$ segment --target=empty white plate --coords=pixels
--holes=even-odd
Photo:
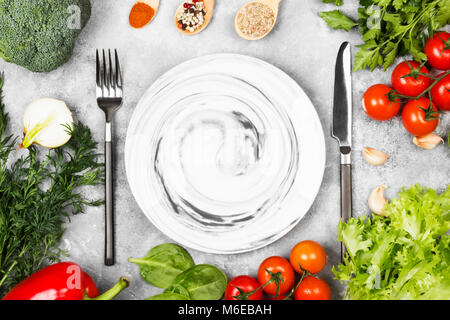
[[[159,78],[142,97],[132,117],[128,130],[125,151],[126,170],[131,189],[139,205],[148,218],[157,228],[177,242],[188,247],[207,252],[225,254],[254,250],[275,241],[291,230],[310,208],[321,184],[325,163],[325,146],[322,128],[314,106],[299,85],[279,69],[259,59],[235,54],[217,54],[197,58],[180,64]]]

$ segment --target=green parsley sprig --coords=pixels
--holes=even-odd
[[[358,10],[358,20],[355,21],[345,15],[339,10],[320,12],[320,16],[331,28],[344,30],[348,31],[355,27],[359,27],[364,43],[358,46],[360,48],[355,57],[354,66],[355,71],[369,68],[373,71],[376,67],[381,66],[385,70],[394,63],[396,57],[410,54],[418,61],[425,61],[426,57],[423,51],[426,40],[441,28],[450,23],[450,0],[359,0],[360,6]],[[329,0],[322,0],[326,3],[334,2]],[[342,4],[336,1],[337,6]]]

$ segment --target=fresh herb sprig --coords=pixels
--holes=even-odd
[[[346,16],[339,10],[327,11],[318,13],[330,27],[336,29],[343,29],[348,31],[354,27],[359,27],[364,43],[358,46],[360,48],[355,57],[354,66],[355,71],[367,68],[373,70],[380,65],[385,70],[394,63],[396,57],[411,54],[417,61],[425,61],[426,57],[423,51],[426,40],[436,31],[450,23],[450,0],[359,0],[360,6],[358,10],[358,20],[356,21]],[[332,2],[328,0],[322,0],[327,3]]]
[[[71,132],[72,136],[71,140],[62,147],[50,150],[47,155],[43,157],[39,156],[35,147],[31,146],[26,156],[13,161],[9,159],[12,153],[16,148],[17,140],[10,136],[5,136],[8,119],[2,99],[2,89],[4,77],[0,73],[0,297],[4,294],[13,286],[23,279],[40,269],[44,262],[56,262],[64,252],[59,249],[58,245],[64,231],[63,223],[70,219],[70,213],[75,214],[83,212],[85,206],[99,206],[103,201],[95,200],[88,200],[80,191],[79,187],[97,185],[103,181],[103,164],[98,161],[98,155],[96,151],[96,143],[92,138],[90,130],[82,124],[75,125]],[[8,160],[13,163],[7,165]]]

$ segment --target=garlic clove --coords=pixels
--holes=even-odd
[[[365,161],[370,164],[376,166],[384,164],[388,159],[388,155],[387,154],[383,152],[369,147],[365,147],[362,151],[362,155]]]
[[[413,143],[421,148],[429,150],[435,148],[438,144],[443,143],[443,139],[439,136],[435,134],[431,133],[429,134],[421,137],[417,137],[417,136],[413,138]]]
[[[369,196],[368,203],[369,206],[373,213],[377,214],[378,215],[384,216],[386,215],[382,212],[387,202],[384,196],[384,192],[387,187],[388,186],[382,185],[381,185],[372,190],[372,191]]]

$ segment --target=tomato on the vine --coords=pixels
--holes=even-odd
[[[303,273],[302,269],[308,271],[313,274],[320,272],[326,264],[326,253],[322,246],[318,243],[314,241],[310,240],[306,240],[300,242],[294,246],[290,253],[290,262],[292,266],[298,273]]]
[[[388,96],[391,91],[393,91],[391,87],[383,84],[375,84],[367,89],[363,96],[362,103],[362,107],[366,114],[373,119],[380,121],[388,120],[392,118],[397,115],[401,107],[401,103],[397,102],[390,101]]]
[[[433,37],[428,39],[426,43],[424,51],[427,57],[429,64],[434,68],[441,70],[450,70],[450,33],[446,32],[439,32],[435,33]]]
[[[260,286],[257,280],[250,276],[246,275],[241,275],[232,279],[228,284],[225,291],[225,300],[262,300],[263,294],[261,289],[257,290]],[[255,291],[254,293],[244,299],[236,298],[241,295],[241,294],[240,289],[245,293],[249,293]]]
[[[441,110],[443,110],[450,111],[450,74],[446,76],[433,86],[433,87],[430,92],[433,103]],[[441,74],[437,76],[438,78],[444,75],[444,73]]]
[[[422,97],[416,100],[411,100],[407,103],[405,105],[402,112],[402,121],[405,129],[413,135],[418,136],[423,136],[428,134],[434,131],[437,126],[439,122],[438,115],[438,111],[435,105],[432,102],[431,105],[432,109],[430,109],[430,100],[424,97]]]
[[[331,293],[330,289],[328,285],[324,280],[317,278],[313,276],[306,276],[298,286],[294,293],[295,300],[331,300]]]
[[[268,282],[274,277],[279,279],[278,286],[278,294],[282,295],[286,293],[293,287],[294,281],[295,276],[294,271],[290,263],[285,258],[278,256],[273,256],[264,260],[259,267],[257,277],[260,284],[264,286]],[[277,282],[271,282],[265,286],[263,290],[268,294],[273,295],[277,295]]]
[[[409,74],[413,74],[417,72],[430,75],[429,70],[424,66],[420,67],[419,63],[415,61],[405,61],[398,64],[395,68],[391,76],[391,82],[394,89],[399,93],[406,96],[415,97],[419,95],[429,87],[431,83],[431,78],[427,76],[417,74],[415,77],[411,76],[403,77]]]

